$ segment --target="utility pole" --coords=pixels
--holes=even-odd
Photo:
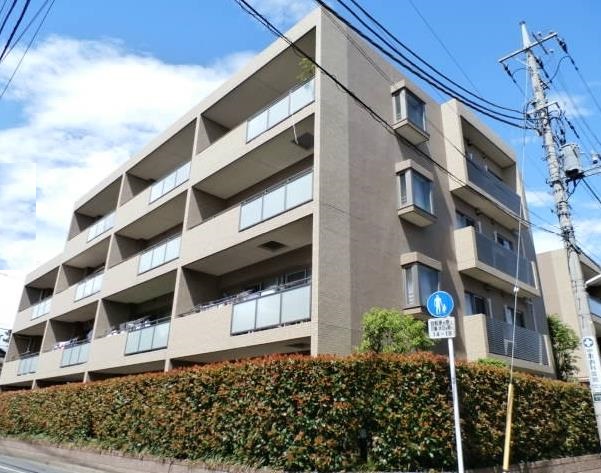
[[[568,258],[568,264],[573,292],[575,296],[582,338],[583,352],[585,356],[599,437],[601,442],[601,365],[595,332],[592,320],[579,257],[579,252],[572,223],[567,191],[563,157],[559,155],[555,143],[553,131],[551,127],[549,108],[545,90],[545,86],[540,74],[539,63],[533,52],[533,48],[542,44],[548,40],[557,36],[556,32],[543,37],[538,37],[536,42],[531,41],[525,22],[521,22],[521,29],[523,48],[499,60],[501,63],[525,52],[527,67],[530,77],[534,94],[534,113],[537,119],[538,131],[542,138],[549,174],[549,183],[552,188],[556,211],[559,221],[561,232]]]

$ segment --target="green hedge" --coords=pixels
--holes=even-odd
[[[356,469],[397,470],[452,469],[455,464],[452,415],[446,358],[423,353],[410,356],[275,357],[189,369],[162,374],[147,374],[92,383],[61,386],[27,392],[3,393],[0,397],[0,436],[43,437],[55,442],[75,442],[131,452],[146,452],[165,457],[233,463],[290,470],[315,470],[326,471]],[[516,396],[512,462],[587,454],[599,451],[589,391],[580,386],[519,374],[514,377]],[[507,370],[475,364],[460,364],[458,368],[466,465],[475,467],[499,464],[502,458]],[[367,459],[358,437],[367,435]]]

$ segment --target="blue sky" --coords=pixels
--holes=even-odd
[[[145,0],[87,0],[83,2],[56,0],[53,10],[0,105],[0,200],[5,220],[9,218],[21,232],[0,234],[0,268],[6,276],[0,279],[0,299],[11,299],[13,306],[0,306],[0,324],[12,317],[15,287],[24,273],[62,249],[73,201],[160,131],[239,69],[253,55],[275,39],[231,0]],[[593,0],[572,2],[532,1],[479,2],[462,0],[450,2],[412,0],[483,96],[512,108],[520,108],[524,98],[498,65],[498,58],[520,47],[519,20],[526,20],[531,31],[558,31],[566,40],[590,87],[601,102],[601,28],[601,3]],[[407,0],[362,0],[362,4],[408,45],[449,76],[471,89],[469,83]],[[544,180],[546,173],[538,140],[530,134],[526,151],[525,176],[534,223],[557,224]],[[601,260],[601,207],[580,187],[572,199],[580,240],[589,252]],[[563,60],[561,71],[576,109],[567,101],[575,120],[585,119],[601,138],[601,112],[594,105],[568,62]],[[311,0],[252,0],[256,7],[284,29],[290,26],[315,5]],[[518,148],[521,142],[522,132],[488,121],[498,133]],[[4,83],[22,53],[22,44],[0,66],[0,84]],[[558,244],[545,234],[534,231],[539,250],[550,248]],[[559,56],[543,58],[551,71]],[[33,228],[26,223],[37,209],[37,222]],[[601,192],[601,175],[589,180]],[[523,71],[516,74],[517,81],[524,83]],[[43,0],[32,0],[32,12]],[[5,181],[22,184],[8,188]],[[332,7],[341,8],[334,0],[330,0]],[[585,140],[585,152],[591,149]]]

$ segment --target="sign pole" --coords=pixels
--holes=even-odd
[[[454,418],[455,434],[458,469],[458,473],[464,473],[463,455],[462,448],[462,443],[460,423],[459,404],[456,377],[455,364],[454,347],[453,338],[448,338],[449,363],[450,367],[450,376],[452,393]]]

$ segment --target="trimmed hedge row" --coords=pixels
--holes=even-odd
[[[243,464],[281,469],[327,471],[357,469],[396,470],[453,469],[455,462],[452,413],[447,358],[422,353],[409,356],[273,357],[201,367],[160,374],[147,374],[92,383],[61,386],[28,392],[12,392],[0,394],[0,436],[43,437],[52,441],[86,443],[129,452],[146,452],[165,457]],[[597,453],[599,447],[589,391],[581,386],[517,374],[515,378],[516,403],[512,462]],[[500,464],[502,456],[507,370],[464,362],[458,366],[465,456],[468,467]]]

